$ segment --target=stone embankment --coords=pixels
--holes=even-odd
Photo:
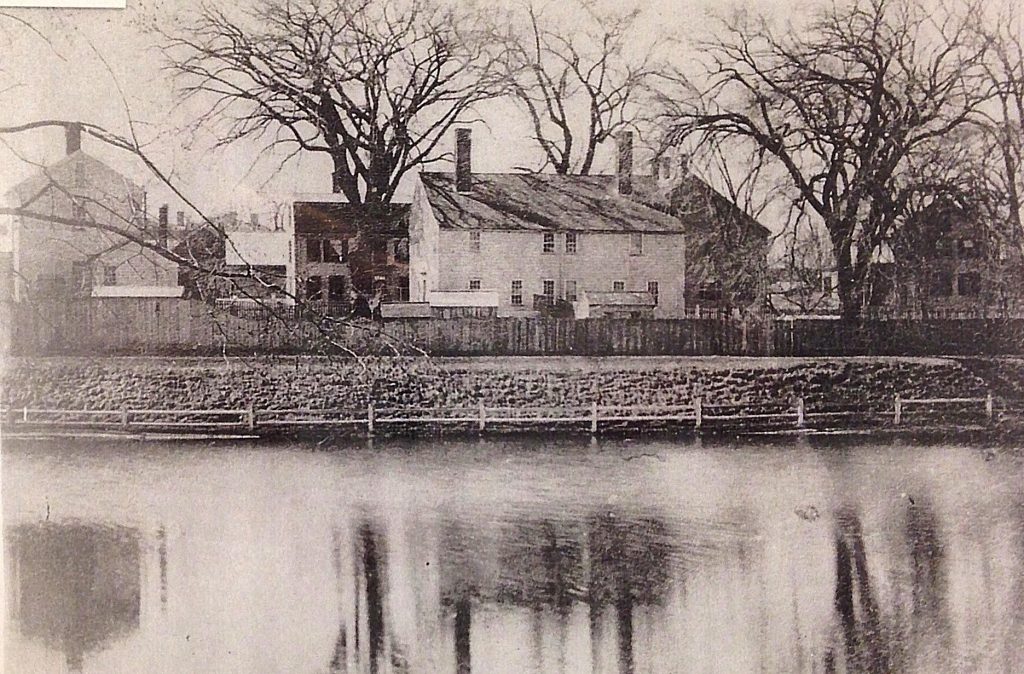
[[[707,405],[790,403],[800,396],[808,406],[891,402],[895,395],[907,398],[986,396],[991,384],[957,361],[944,359],[834,359],[773,362],[748,359],[652,359],[648,368],[641,358],[627,366],[585,367],[562,361],[551,367],[520,368],[500,359],[471,363],[433,359],[374,358],[356,361],[308,357],[229,360],[149,358],[62,358],[9,360],[2,376],[2,406],[71,409],[172,408],[191,409],[254,408],[265,409],[363,407],[372,402],[376,407],[451,407],[483,405],[491,407],[575,406],[688,405],[699,396]],[[1023,359],[1007,365],[1010,378],[1024,372]]]

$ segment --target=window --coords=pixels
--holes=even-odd
[[[578,236],[576,232],[565,232],[565,253],[568,255],[572,255],[576,254],[578,247]]]
[[[72,219],[79,221],[79,225],[88,219],[88,214],[85,207],[81,202],[73,201],[72,204]]]
[[[473,291],[477,291],[481,290],[481,279],[471,279],[469,282],[469,290]]]
[[[552,232],[544,232],[543,235],[543,245],[542,249],[543,253],[554,253],[555,249],[555,234]]]
[[[650,280],[647,285],[648,292],[652,295],[655,305],[657,305],[659,300],[659,282],[655,280]]]
[[[570,302],[574,302],[578,300],[577,287],[577,282],[574,280],[565,280],[565,299]]]
[[[90,291],[93,286],[93,270],[89,263],[80,261],[72,262],[72,286],[75,291]]]
[[[408,238],[394,239],[394,260],[401,262],[409,262],[409,242]],[[347,244],[347,240],[343,240],[343,247],[342,252],[343,258],[347,260],[348,253]]]
[[[981,290],[981,277],[979,272],[966,272],[958,275],[957,282],[957,286],[958,294],[962,296],[976,296],[980,294]]]
[[[522,280],[513,280],[511,283],[511,295],[510,300],[512,305],[517,306],[521,306],[523,303],[523,284]]]
[[[339,275],[332,275],[328,277],[328,300],[332,302],[343,302],[347,300],[346,287],[346,277]]]
[[[822,274],[822,282],[821,286],[822,288],[822,292],[826,295],[831,295],[833,290],[832,283],[832,276],[826,272]]]
[[[960,258],[973,258],[977,257],[978,252],[976,243],[973,239],[967,238],[959,239],[958,249]]]
[[[643,233],[630,233],[630,255],[643,255]]]
[[[322,299],[322,282],[320,277],[317,276],[313,276],[306,279],[305,284],[305,297],[307,301],[318,301]]]
[[[309,262],[323,262],[322,248],[320,239],[312,238],[306,239],[306,260]]]
[[[542,281],[542,293],[549,301],[554,299],[555,293],[555,281],[550,279],[546,279]]]
[[[704,283],[698,286],[697,299],[698,303],[713,303],[722,301],[724,295],[721,282],[717,280],[713,280]]]
[[[479,231],[471,231],[469,235],[470,239],[470,248],[471,252],[480,252],[481,248],[481,235]]]
[[[342,257],[341,253],[344,242],[342,241],[324,239],[326,240],[322,240],[323,252],[323,262],[328,263],[338,263],[342,261]]]
[[[951,295],[952,291],[952,274],[945,271],[937,271],[932,276],[932,281],[930,291],[931,296],[943,297],[947,297]]]
[[[620,280],[615,280],[617,281],[613,281],[613,292],[621,292],[625,291],[625,282]]]
[[[117,271],[115,266],[105,264],[103,272],[103,286],[112,286],[117,285]]]
[[[306,240],[307,262],[313,262],[336,263],[343,262],[347,259],[348,247],[348,239],[336,239],[332,240],[326,239],[311,238]]]

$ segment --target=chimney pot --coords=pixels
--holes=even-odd
[[[158,214],[158,242],[162,247],[166,248],[168,243],[169,234],[168,229],[169,231],[169,206],[165,204],[159,207]]]
[[[623,131],[618,136],[618,147],[617,180],[619,194],[624,195],[632,195],[633,154],[633,133],[630,131]]]
[[[472,188],[471,140],[471,130],[468,128],[457,128],[456,133],[455,164],[456,164],[456,190],[459,192],[469,192]]]
[[[65,125],[66,154],[70,155],[81,149],[81,134],[82,128],[80,124],[76,123],[70,123]]]

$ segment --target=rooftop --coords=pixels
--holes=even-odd
[[[684,225],[675,217],[615,192],[615,177],[608,175],[572,176],[547,174],[474,173],[472,191],[463,193],[455,191],[455,173],[437,172],[422,172],[421,176],[428,200],[442,228],[456,229],[543,230],[577,230],[582,231],[680,233],[685,231]]]

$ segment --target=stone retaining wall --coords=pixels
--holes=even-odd
[[[482,402],[488,406],[585,406],[594,401],[602,405],[684,405],[701,396],[705,405],[788,403],[801,396],[809,406],[827,404],[886,403],[898,394],[904,398],[984,396],[990,385],[954,360],[833,360],[757,367],[741,362],[732,367],[726,358],[717,367],[689,367],[685,361],[646,369],[525,371],[502,368],[500,359],[487,369],[428,359],[377,358],[357,361],[309,358],[251,360],[95,359],[74,358],[12,359],[3,375],[2,405],[71,409],[172,408],[195,409],[255,407],[259,409],[365,407],[371,400],[378,408],[405,406],[441,407],[474,406]]]

